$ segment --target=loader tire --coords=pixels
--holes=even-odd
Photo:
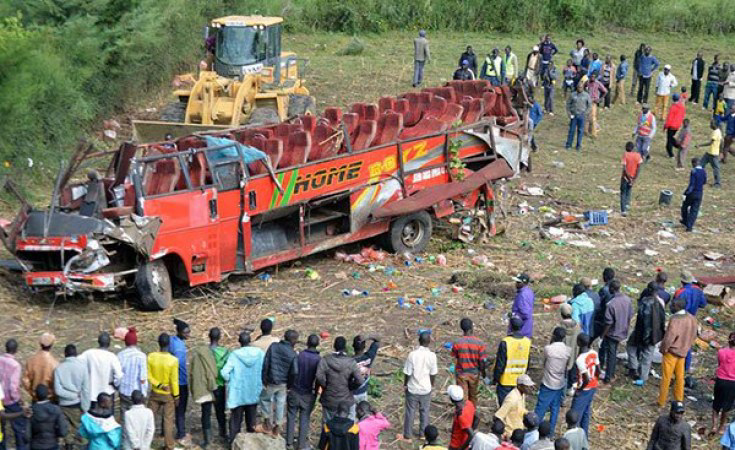
[[[187,105],[187,102],[175,101],[177,102],[172,102],[167,105],[162,109],[161,118],[162,121],[177,122],[182,123],[184,122]]]
[[[260,126],[280,123],[280,118],[276,109],[268,107],[259,107],[254,110],[248,119],[246,125],[251,126]]]
[[[140,308],[145,311],[158,311],[167,309],[171,306],[172,296],[172,287],[169,273],[163,260],[157,260],[143,263],[138,270],[135,277],[135,286],[138,296]]]
[[[313,96],[298,94],[289,94],[289,102],[286,116],[290,118],[307,114],[312,115],[316,115],[316,106],[315,99]]]
[[[432,219],[430,214],[425,211],[416,212],[399,218],[393,221],[388,232],[385,236],[385,243],[388,250],[397,254],[405,252],[420,253],[425,250],[430,240],[432,232]]]

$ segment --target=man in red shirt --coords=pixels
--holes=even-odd
[[[452,385],[448,387],[447,393],[455,407],[449,450],[462,450],[467,449],[474,435],[477,424],[476,409],[473,402],[464,398],[464,391],[459,385]]]
[[[627,212],[630,206],[633,185],[639,173],[640,166],[643,161],[641,155],[637,152],[634,151],[635,145],[630,141],[626,143],[626,147],[622,162],[622,169],[620,189],[621,209],[622,216],[627,216]]]
[[[464,335],[453,344],[451,352],[452,356],[455,360],[456,384],[462,388],[465,394],[465,398],[476,403],[478,385],[481,377],[485,377],[487,353],[485,343],[473,335],[473,322],[468,318],[463,318],[459,323]]]
[[[676,134],[681,127],[686,115],[686,110],[685,103],[682,99],[681,102],[679,94],[673,94],[672,98],[673,102],[670,108],[664,127],[666,131],[666,150],[669,158],[673,158],[673,148],[676,147],[676,140],[675,138]]]

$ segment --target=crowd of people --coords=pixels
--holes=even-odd
[[[159,334],[157,351],[146,354],[139,348],[136,328],[99,333],[98,346],[78,354],[75,344],[67,344],[60,364],[51,353],[56,338],[48,332],[39,337],[39,350],[21,365],[16,339],[8,339],[0,362],[3,432],[12,428],[17,449],[50,450],[87,446],[92,449],[149,449],[159,423],[167,450],[192,443],[187,430],[187,409],[190,402],[201,409],[201,446],[212,443],[212,409],[222,442],[232,445],[245,420],[245,432],[285,437],[287,448],[308,449],[315,442],[318,449],[380,449],[380,434],[393,426],[370,402],[370,374],[382,343],[378,335],[355,335],[349,355],[345,336],[334,337],[331,353],[319,354],[320,336],[309,334],[301,351],[296,351],[300,336],[296,330],[286,330],[281,339],[273,335],[274,319],[263,319],[256,340],[251,329],[239,333],[237,350],[220,345],[222,330],[210,328],[208,344],[189,348],[190,326],[174,318],[175,334]],[[707,304],[702,290],[688,271],[682,272],[677,290],[667,289],[667,275],[661,271],[640,295],[636,310],[612,267],[602,273],[603,285],[598,291],[587,277],[573,286],[571,299],[559,307],[559,318],[549,340],[534,334],[533,309],[536,301],[531,279],[526,273],[515,276],[516,294],[508,320],[508,332],[491,355],[484,340],[475,334],[472,320],[464,317],[458,324],[463,335],[451,343],[453,383],[445,391],[454,408],[450,436],[442,437],[430,416],[439,366],[432,344],[432,330],[418,330],[417,347],[408,354],[403,368],[404,410],[402,431],[396,438],[403,442],[423,437],[426,450],[443,448],[484,450],[501,449],[589,449],[588,437],[594,400],[599,388],[621,381],[617,368],[619,346],[626,341],[628,375],[635,387],[647,384],[655,355],[660,353],[661,365],[658,406],[667,406],[671,381],[675,382],[669,413],[655,421],[648,449],[690,449],[691,430],[684,418],[685,385],[691,386],[692,347],[698,334],[697,312]],[[719,350],[711,432],[723,434],[722,443],[730,449],[735,426],[726,422],[735,401],[735,333],[730,334],[729,347]],[[494,386],[498,405],[489,423],[479,423],[480,385]],[[543,349],[542,374],[535,382],[528,372],[533,345]],[[317,401],[321,404],[321,432],[312,439],[309,423]],[[113,336],[125,342],[125,348],[116,354],[109,350]],[[563,431],[557,426],[563,405],[568,404]],[[22,389],[31,397],[30,406],[23,401]],[[538,386],[535,407],[528,402]]]
[[[620,210],[622,216],[627,216],[630,208],[633,187],[643,165],[651,159],[651,147],[657,131],[657,121],[663,121],[666,135],[665,147],[667,156],[676,160],[676,170],[685,170],[689,148],[707,148],[702,156],[691,159],[690,179],[681,207],[681,223],[687,231],[692,231],[703,197],[703,189],[707,182],[706,167],[712,166],[713,187],[721,188],[720,167],[735,150],[732,145],[735,138],[735,64],[720,61],[720,55],[715,53],[709,65],[700,51],[689,65],[690,90],[674,75],[671,64],[661,64],[650,45],[642,43],[634,53],[631,65],[624,54],[615,59],[612,55],[602,55],[587,48],[584,39],[577,39],[562,70],[557,72],[554,57],[560,52],[549,34],[542,36],[526,57],[524,66],[520,66],[518,57],[508,45],[501,54],[498,48],[493,48],[480,67],[474,49],[469,45],[460,56],[453,78],[461,80],[486,79],[494,86],[513,85],[520,79],[528,90],[530,129],[535,131],[545,114],[554,116],[554,97],[557,78],[561,78],[563,97],[569,122],[565,148],[581,151],[584,134],[595,139],[600,131],[599,109],[609,109],[616,104],[626,104],[626,78],[632,69],[630,95],[642,109],[633,127],[632,141],[626,142],[620,186]],[[685,104],[698,105],[702,96],[702,109],[712,108],[708,139],[695,145]],[[416,62],[421,68],[429,56],[427,35],[423,31],[416,44]],[[544,96],[543,107],[534,100],[534,88],[541,88]],[[414,87],[421,85],[422,72],[417,72],[420,76],[414,79]],[[649,106],[649,91],[654,91],[653,108]],[[530,138],[532,150],[537,150],[536,139]]]

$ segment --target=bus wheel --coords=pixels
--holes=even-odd
[[[167,309],[171,306],[172,296],[172,287],[169,273],[162,259],[144,263],[136,274],[135,281],[135,285],[141,309],[148,311],[158,311]]]
[[[396,253],[410,252],[415,253],[420,253],[425,250],[429,242],[432,232],[432,217],[425,211],[421,211],[416,213],[401,217],[392,222],[387,238],[389,249]]]

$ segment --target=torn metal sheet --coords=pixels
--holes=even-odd
[[[106,228],[104,234],[109,237],[127,243],[134,247],[139,254],[149,257],[157,234],[163,221],[158,217],[143,217],[132,214],[131,216],[121,218],[118,226]]]
[[[491,163],[479,171],[473,173],[464,180],[446,185],[439,185],[423,189],[411,196],[383,206],[372,213],[374,218],[385,218],[408,214],[424,210],[445,199],[450,199],[474,190],[489,182],[502,178],[508,178],[513,176],[513,171],[505,160],[500,159]]]

